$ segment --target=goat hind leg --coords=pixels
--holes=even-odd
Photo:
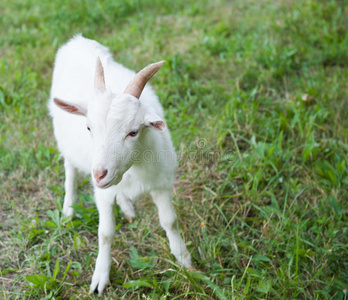
[[[76,201],[76,185],[75,181],[76,171],[75,167],[71,164],[69,160],[65,159],[64,161],[65,173],[65,194],[63,208],[63,214],[66,216],[73,216],[74,214],[74,210],[72,206]]]
[[[130,223],[132,222],[135,217],[135,213],[133,204],[131,200],[124,195],[124,194],[121,193],[117,195],[117,202],[120,207],[122,212],[123,212],[125,219]]]

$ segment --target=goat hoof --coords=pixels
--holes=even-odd
[[[90,287],[90,294],[92,294],[96,293],[100,295],[101,295],[106,287],[108,282],[109,282],[109,270],[102,272],[97,269],[96,269],[92,277],[92,281]]]
[[[130,223],[134,222],[133,221],[133,218],[129,216],[126,215],[124,216],[126,220]]]
[[[64,217],[73,217],[74,215],[74,209],[70,207],[64,206],[63,205],[63,210],[62,210]]]

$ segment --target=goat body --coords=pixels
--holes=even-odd
[[[177,218],[172,202],[172,186],[177,165],[176,156],[163,116],[163,111],[157,97],[149,85],[145,86],[147,80],[159,69],[163,62],[148,66],[137,74],[114,61],[108,49],[95,41],[77,35],[58,50],[54,67],[49,104],[49,109],[53,120],[54,132],[59,150],[64,158],[65,174],[65,195],[63,209],[64,216],[72,216],[74,212],[72,206],[76,200],[76,189],[75,178],[76,170],[92,175],[92,182],[99,215],[99,250],[90,290],[101,293],[108,282],[111,263],[111,246],[115,228],[114,204],[116,200],[128,221],[135,217],[133,201],[145,193],[150,193],[158,209],[160,222],[168,235],[171,251],[181,265],[191,269],[191,258],[178,231]]]

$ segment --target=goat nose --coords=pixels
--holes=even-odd
[[[105,178],[108,172],[108,170],[106,169],[102,169],[100,170],[94,170],[93,173],[95,179],[98,184],[103,178]]]

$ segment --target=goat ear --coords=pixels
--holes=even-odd
[[[53,100],[56,105],[60,108],[67,112],[74,114],[86,116],[87,113],[87,109],[81,106],[76,104],[72,104],[68,102],[62,100],[58,98],[54,98]]]
[[[164,120],[161,118],[155,113],[150,113],[145,116],[145,121],[144,123],[146,127],[149,127],[158,130],[162,132],[166,131],[167,127],[167,126]]]
[[[95,72],[94,84],[94,88],[102,92],[105,92],[106,88],[105,89],[105,85],[104,70],[100,59],[98,56],[97,60]]]

